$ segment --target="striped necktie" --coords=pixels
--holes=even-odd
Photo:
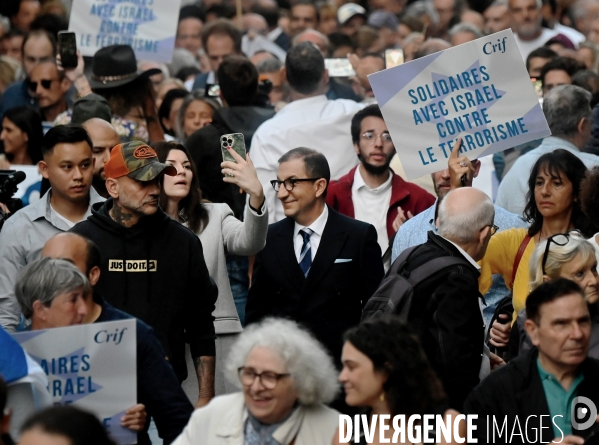
[[[310,237],[314,232],[308,228],[304,228],[299,231],[303,239],[303,243],[299,259],[299,265],[306,278],[308,274],[312,263],[311,245],[310,241]]]

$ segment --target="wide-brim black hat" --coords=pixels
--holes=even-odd
[[[161,73],[160,69],[154,68],[144,71],[138,70],[135,54],[130,45],[112,45],[100,49],[93,55],[92,70],[92,75],[89,82],[92,89],[101,89],[118,87],[129,83],[141,77],[147,77]]]

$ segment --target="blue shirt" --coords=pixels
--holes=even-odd
[[[38,110],[38,105],[37,100],[30,95],[27,87],[25,81],[18,81],[9,86],[2,95],[0,102],[0,119],[3,117],[7,110],[19,106],[30,106]]]
[[[435,224],[435,213],[439,201],[437,199],[433,205],[419,214],[406,221],[399,229],[395,237],[393,244],[391,261],[393,262],[404,250],[410,247],[425,243],[427,240],[427,232],[431,230],[437,234],[437,228]],[[487,326],[491,319],[497,303],[510,294],[510,292],[505,285],[503,277],[498,273],[493,276],[493,284],[485,296],[486,307],[483,310],[483,315]],[[500,231],[512,228],[527,228],[528,226],[526,222],[516,214],[511,213],[500,207],[495,206],[495,214],[494,223],[498,226]]]

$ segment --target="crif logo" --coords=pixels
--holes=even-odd
[[[131,260],[109,259],[108,262],[108,270],[112,272],[157,272],[157,260]]]
[[[573,399],[571,406],[571,419],[573,427],[580,431],[588,429],[596,423],[597,417],[597,408],[593,401],[586,397],[578,396]]]

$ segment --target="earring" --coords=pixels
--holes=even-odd
[[[383,402],[385,401],[385,393],[383,392],[380,396],[380,401]]]

